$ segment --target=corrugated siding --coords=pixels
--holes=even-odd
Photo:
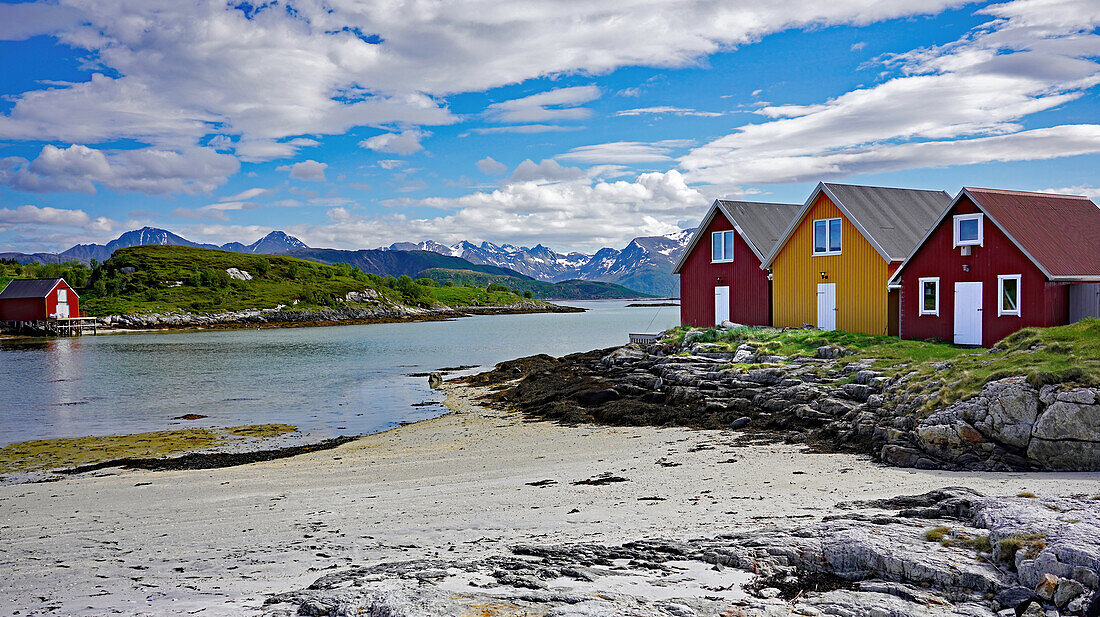
[[[686,261],[681,271],[681,324],[701,327],[714,326],[714,288],[719,285],[730,286],[730,318],[733,322],[749,325],[770,325],[767,273],[759,267],[760,262],[740,234],[735,234],[734,261],[729,263],[711,263],[711,232],[734,229],[727,218],[719,211]]]
[[[847,219],[842,221],[842,254],[830,256],[812,256],[812,222],[816,219],[843,217],[838,209],[823,193],[807,213],[773,263],[773,322],[778,327],[800,327],[805,323],[817,326],[817,284],[821,282],[836,283],[837,303],[837,329],[872,334],[887,334],[888,324],[887,290],[888,264]],[[821,271],[827,272],[828,279],[821,279]]]
[[[1066,324],[1068,315],[1068,284],[1049,282],[1039,269],[987,217],[983,221],[983,246],[973,247],[971,256],[962,257],[960,249],[953,247],[953,215],[977,213],[979,209],[966,197],[960,199],[924,243],[918,247],[901,276],[901,338],[918,339],[933,338],[950,342],[954,337],[954,287],[956,282],[982,282],[982,324],[983,346],[990,346],[1021,328],[1033,326],[1045,327]],[[1021,317],[997,315],[998,298],[998,275],[1021,274]],[[939,315],[919,315],[919,281],[920,277],[940,277]]]

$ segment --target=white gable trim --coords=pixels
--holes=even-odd
[[[747,236],[736,220],[723,206],[720,199],[716,199],[702,222],[696,230],[691,240],[673,267],[672,273],[678,275],[703,236],[708,235],[706,231],[716,215],[720,213],[749,247],[759,260],[763,261],[763,257],[755,245]]]
[[[913,251],[902,263],[888,281],[890,285],[900,285],[900,275],[908,263],[924,245],[933,232],[940,226],[962,197],[967,197],[981,213],[999,229],[1044,275],[1049,281],[1081,281],[1100,280],[1098,276],[1068,277],[1055,277],[1024,248],[982,205],[967,189],[963,188],[956,196],[948,207],[941,215],[924,236],[917,244]]]
[[[888,264],[898,260],[889,255],[881,246],[874,237],[869,234],[866,229],[851,213],[847,208],[833,193],[824,182],[820,182],[805,203],[802,209],[789,226],[771,252],[761,264],[761,269],[769,269],[775,259],[801,224],[810,210],[814,205],[820,195],[824,193],[842,214],[871,245]]]

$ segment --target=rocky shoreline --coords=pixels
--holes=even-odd
[[[492,400],[532,416],[568,422],[596,422],[620,425],[669,425],[739,429],[757,438],[808,444],[820,451],[865,453],[891,465],[923,469],[1100,471],[1100,389],[1064,384],[1031,385],[1024,377],[1008,377],[986,383],[979,395],[930,411],[925,407],[932,395],[909,375],[893,377],[872,369],[873,359],[839,363],[845,350],[822,346],[814,357],[772,355],[747,342],[731,352],[723,346],[688,341],[682,344],[631,345],[555,358],[540,356],[503,363],[492,372],[472,378],[471,383],[499,387]]]
[[[283,327],[361,324],[440,320],[476,315],[487,315],[582,312],[584,309],[536,301],[525,301],[510,305],[421,308],[382,302],[365,303],[357,299],[358,304],[320,310],[272,309],[253,309],[220,313],[200,314],[178,311],[150,314],[110,315],[97,319],[103,327],[121,329],[162,329],[240,327]]]
[[[611,617],[621,615],[664,617],[826,615],[891,617],[944,616],[1019,616],[1100,615],[1097,573],[1100,569],[1100,501],[1084,498],[988,498],[966,488],[947,488],[920,495],[838,504],[817,523],[756,529],[708,538],[677,541],[650,539],[617,544],[513,545],[505,554],[477,560],[421,559],[354,567],[321,576],[308,588],[270,596],[265,603],[267,617],[370,615],[466,615],[480,607],[483,615],[541,615],[557,617]]]

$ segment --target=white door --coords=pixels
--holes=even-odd
[[[836,330],[836,283],[819,283],[817,286],[817,327],[822,330]]]
[[[982,282],[956,282],[954,292],[954,325],[953,340],[955,344],[966,345],[982,345]]]
[[[721,325],[724,321],[728,321],[730,317],[729,286],[715,286],[715,325]]]
[[[66,303],[57,303],[56,313],[59,318],[67,318],[70,316],[69,309],[69,305]]]

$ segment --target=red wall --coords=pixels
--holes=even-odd
[[[729,222],[719,210],[681,269],[681,324],[702,327],[714,326],[714,287],[726,285],[730,286],[730,319],[734,322],[749,325],[771,325],[769,284],[766,271],[760,269],[760,261],[740,234],[735,234],[734,262],[711,264],[711,232],[734,229]]]
[[[968,198],[963,197],[923,244],[916,251],[901,276],[900,334],[902,338],[913,339],[934,338],[950,342],[954,335],[954,283],[982,281],[983,346],[991,346],[1006,336],[1024,327],[1062,325],[1068,322],[1068,288],[1066,284],[1049,282],[1043,274],[987,216],[983,219],[984,245],[973,247],[971,256],[963,257],[959,248],[953,248],[953,215],[981,212]],[[1021,274],[1021,316],[998,316],[998,275]],[[939,316],[919,315],[919,278],[939,276],[940,280]],[[970,266],[969,272],[963,270],[964,263]]]
[[[79,300],[76,294],[65,282],[58,284],[45,298],[17,298],[0,300],[0,321],[33,321],[47,319],[49,315],[55,314],[57,306],[57,292],[61,289],[68,289],[68,300],[70,317],[79,317]]]

